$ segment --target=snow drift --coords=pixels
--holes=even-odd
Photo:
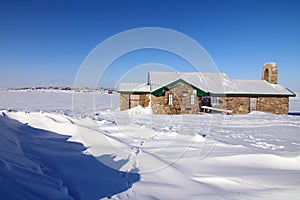
[[[280,199],[298,199],[299,195],[300,175],[300,117],[296,115],[276,115],[258,112],[253,112],[246,115],[233,115],[229,116],[215,115],[189,115],[175,116],[153,115],[146,109],[139,107],[127,112],[120,112],[109,107],[111,96],[103,96],[107,104],[101,103],[98,110],[93,116],[80,115],[72,116],[68,103],[70,99],[69,94],[59,96],[57,100],[49,99],[49,108],[46,102],[30,107],[30,94],[27,99],[20,99],[22,95],[10,97],[2,93],[5,97],[5,102],[0,102],[0,108],[4,108],[0,117],[0,184],[0,199],[100,199],[104,198],[121,199]],[[300,98],[291,99],[290,113],[298,113]],[[214,147],[204,156],[200,156],[205,144],[210,144]],[[36,102],[46,100],[34,93]],[[14,105],[13,102],[22,102],[27,106],[22,107],[22,103]]]

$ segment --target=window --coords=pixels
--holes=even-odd
[[[269,69],[265,69],[264,74],[264,80],[269,81]]]
[[[218,97],[211,97],[211,104],[214,105],[219,105],[220,103],[220,98]]]
[[[191,94],[190,98],[190,102],[191,106],[195,105],[195,95],[193,94]]]
[[[169,94],[168,95],[168,105],[173,105],[173,94],[171,93]]]

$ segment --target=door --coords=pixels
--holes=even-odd
[[[250,98],[249,101],[249,112],[256,111],[257,99],[258,98]]]
[[[130,94],[129,101],[129,109],[132,108],[137,107],[139,104],[139,95]]]

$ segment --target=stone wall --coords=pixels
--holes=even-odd
[[[121,111],[129,109],[129,102],[130,94],[125,94],[121,93],[120,96],[120,109]]]
[[[146,107],[148,107],[150,102],[150,94],[140,94],[139,97],[139,105],[145,108]]]
[[[217,108],[231,110],[233,114],[245,114],[249,113],[249,97],[220,97],[220,104],[218,105],[212,105],[212,107]]]
[[[258,97],[257,100],[257,111],[267,112],[277,114],[288,114],[289,102],[289,101],[288,97]]]
[[[165,92],[163,96],[158,96],[152,95],[151,97],[151,101],[152,113],[155,114],[194,114],[199,113],[200,109],[199,108],[199,99],[195,93],[194,93],[194,89],[190,86],[181,82],[179,82]],[[172,105],[168,105],[168,96],[169,94],[173,94],[173,103]],[[194,105],[191,105],[191,96],[193,93],[195,96],[194,101]]]
[[[266,63],[263,68],[262,75],[262,80],[266,80],[271,83],[276,84],[277,84],[278,80],[278,70],[276,65],[277,64],[273,62],[271,63]]]
[[[158,96],[152,95],[151,98],[151,103],[152,113],[155,114],[181,114],[181,109],[180,104],[176,95],[173,95],[173,104],[172,106],[168,105],[168,94],[163,96]]]
[[[135,94],[121,93],[120,96],[120,109],[121,111],[130,109],[131,108],[137,107],[139,105],[143,107],[147,107],[149,105],[150,101],[150,94]]]
[[[120,94],[120,109],[121,111],[138,106],[147,107],[151,103],[152,110],[153,114],[196,114],[200,112],[200,108],[202,103],[201,97],[197,97],[195,94],[195,104],[191,106],[191,95],[194,91],[192,87],[183,83],[179,83],[165,92],[163,96],[158,96],[147,94],[131,95],[133,94]],[[289,101],[288,97],[256,97],[256,110],[259,111],[272,113],[277,114],[287,114]],[[231,110],[233,114],[244,114],[249,113],[250,101],[250,97],[220,97],[220,105],[212,105],[212,107],[224,109]],[[171,92],[173,95],[173,104],[168,106],[168,96]],[[151,101],[149,100],[151,95]]]
[[[288,97],[257,97],[256,104],[256,111],[266,112],[270,113],[279,114],[287,114],[288,112],[288,107],[289,101]],[[221,104],[219,105],[213,105],[213,107],[218,108],[224,109],[231,110],[233,114],[245,114],[249,113],[250,103],[249,104],[250,98],[251,97],[220,97]]]

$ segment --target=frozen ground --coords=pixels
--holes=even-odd
[[[78,95],[75,100],[76,113],[72,112],[72,94],[66,93],[0,92],[0,132],[1,136],[0,147],[0,199],[97,199],[101,198],[124,199],[300,199],[300,115],[300,98],[291,98],[290,111],[292,115],[277,115],[255,112],[245,115],[191,115],[173,116],[151,115],[147,109],[137,108],[127,112],[116,111],[116,107],[111,108],[111,99],[116,104],[118,100],[117,95],[95,95],[96,103],[92,106],[81,99],[90,99],[92,94]],[[82,114],[82,110],[88,111]]]
[[[49,90],[43,91],[13,91],[15,90],[7,91],[0,91],[0,109],[11,109],[21,111],[26,111],[30,112],[35,111],[42,111],[54,113],[67,113],[69,114],[73,112],[73,98],[73,91],[53,91]],[[117,95],[111,95],[101,94],[98,92],[94,93],[75,93],[75,100],[81,102],[80,99],[91,99],[95,98],[95,104],[92,109],[98,110],[102,110],[109,109],[119,104],[119,99]],[[83,101],[83,106],[85,106],[86,101]],[[75,105],[81,106],[77,104]]]

